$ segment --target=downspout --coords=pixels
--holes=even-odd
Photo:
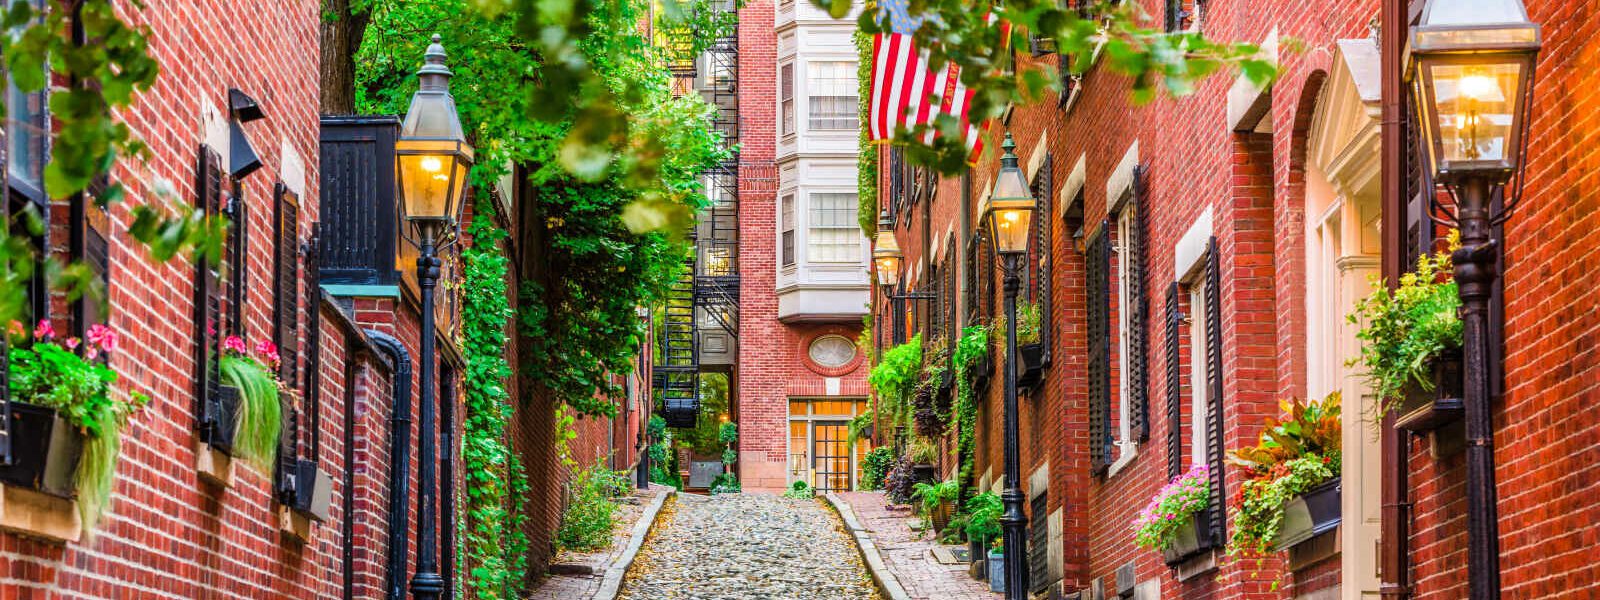
[[[411,422],[411,357],[399,340],[388,334],[366,329],[366,334],[378,350],[388,355],[394,367],[390,440],[390,499],[387,518],[389,529],[385,579],[386,600],[405,600],[405,554],[408,547],[408,523],[410,452],[406,442],[409,438]]]
[[[1404,270],[1405,180],[1406,166],[1403,103],[1404,86],[1403,73],[1404,49],[1409,13],[1408,0],[1383,0],[1380,15],[1381,73],[1381,229],[1382,275],[1391,289],[1396,286]],[[1381,477],[1380,594],[1382,598],[1403,600],[1410,597],[1409,532],[1411,513],[1407,467],[1409,453],[1406,435],[1395,427],[1395,414],[1391,411],[1383,418],[1381,434],[1382,469]]]
[[[440,395],[440,481],[442,488],[441,495],[441,574],[446,586],[441,597],[445,600],[454,600],[454,590],[455,569],[456,495],[455,462],[456,458],[455,409],[458,401],[457,368],[447,361],[441,361],[440,381],[443,386]]]

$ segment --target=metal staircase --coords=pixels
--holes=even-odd
[[[705,172],[702,179],[710,206],[701,214],[690,234],[695,250],[684,276],[673,284],[664,309],[659,359],[652,375],[661,399],[661,413],[669,427],[694,427],[699,411],[698,380],[701,372],[698,315],[708,315],[710,322],[736,337],[738,329],[739,275],[738,157],[739,121],[737,81],[738,47],[737,34],[715,40],[702,55],[684,60],[682,49],[688,38],[680,32],[669,32],[662,44],[667,51],[669,72],[675,77],[674,93],[698,93],[717,109],[711,126],[723,135],[725,147],[735,150],[732,157]],[[737,11],[731,0],[718,10]]]

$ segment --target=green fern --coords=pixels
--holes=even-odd
[[[235,456],[264,471],[270,471],[277,456],[281,426],[281,406],[277,381],[264,365],[252,358],[236,356],[223,356],[219,364],[223,383],[237,388],[240,393],[240,406],[236,416],[236,425],[233,446]]]

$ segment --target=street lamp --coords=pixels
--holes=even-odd
[[[1467,490],[1469,544],[1468,553],[1469,593],[1471,600],[1486,600],[1500,598],[1498,535],[1489,370],[1489,304],[1498,276],[1496,265],[1501,250],[1492,230],[1507,219],[1521,195],[1518,191],[1501,208],[1491,205],[1496,188],[1501,189],[1522,169],[1531,90],[1530,79],[1541,43],[1540,27],[1530,21],[1521,0],[1429,0],[1408,41],[1409,74],[1422,128],[1421,158],[1438,183],[1445,184],[1455,199],[1452,217],[1461,234],[1461,248],[1453,253],[1454,273],[1462,302]]]
[[[1016,353],[1016,297],[1020,287],[1020,275],[1028,248],[1031,221],[1037,204],[1014,153],[1015,144],[1009,131],[1002,145],[1004,152],[995,187],[983,207],[983,224],[1001,259],[1004,276],[1004,296],[1006,320],[1006,336],[1004,372],[1004,488],[1002,495],[1004,511],[1000,519],[1003,529],[1005,585],[1007,600],[1027,600],[1027,550],[1025,546],[1026,525],[1020,481],[1020,453]]]
[[[413,97],[395,146],[402,220],[410,225],[416,237],[407,239],[418,245],[417,276],[421,300],[419,437],[418,550],[416,570],[410,583],[413,598],[438,600],[446,585],[439,573],[436,538],[437,480],[435,473],[435,370],[436,366],[434,292],[439,275],[438,245],[449,241],[462,212],[467,170],[473,161],[473,152],[464,135],[449,89],[450,71],[444,65],[445,55],[440,36],[435,34],[425,53],[425,64],[417,71],[420,87]]]
[[[888,299],[892,313],[892,340],[894,344],[901,344],[905,338],[904,307],[904,300],[930,300],[936,298],[933,292],[920,292],[913,290],[903,290],[900,284],[901,269],[903,264],[903,254],[893,233],[894,222],[885,211],[880,213],[878,232],[874,242],[873,259],[878,283],[883,294]]]

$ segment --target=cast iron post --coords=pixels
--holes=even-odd
[[[1020,287],[1018,263],[1024,255],[1003,254],[1006,331],[1003,380],[1004,390],[1004,488],[1002,495],[1004,511],[1000,519],[1003,527],[1003,543],[1005,582],[1007,600],[1027,600],[1027,560],[1025,543],[1026,525],[1020,481],[1020,463],[1016,353],[1016,297]]]
[[[1458,188],[1458,220],[1461,236],[1461,247],[1453,253],[1454,273],[1462,303],[1465,430],[1466,436],[1469,592],[1471,600],[1494,600],[1500,597],[1498,531],[1493,448],[1493,428],[1490,401],[1488,310],[1497,275],[1495,267],[1499,247],[1492,234],[1490,198],[1491,183],[1482,176],[1465,177]]]
[[[416,569],[410,584],[413,597],[422,600],[439,600],[444,588],[444,582],[438,571],[435,503],[437,495],[435,447],[436,437],[435,408],[434,403],[436,390],[435,375],[436,366],[434,293],[438,278],[440,261],[437,257],[436,240],[442,228],[443,222],[417,220],[416,224],[421,240],[417,269],[421,313],[420,344],[420,387],[419,428],[420,446],[418,456],[419,469],[418,496],[418,555]]]

